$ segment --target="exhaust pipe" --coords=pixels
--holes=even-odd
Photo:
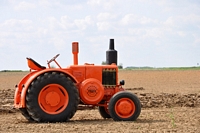
[[[114,48],[114,39],[110,39],[109,50],[106,51],[106,64],[108,65],[112,65],[110,64],[115,63],[117,66],[117,52]]]
[[[78,42],[73,42],[72,45],[72,49],[73,57],[74,65],[78,65],[78,57],[79,49]]]

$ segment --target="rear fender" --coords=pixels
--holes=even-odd
[[[28,81],[26,80],[30,80],[31,77],[32,79],[32,74],[33,76],[36,72],[37,74],[37,71],[34,71],[27,74],[27,75],[23,77],[19,83],[14,87],[16,87],[15,90],[14,101],[14,105],[15,107],[20,106],[19,103],[20,105],[21,94],[26,82]]]
[[[22,83],[20,83],[22,86],[23,87],[21,92],[20,105],[19,104],[20,108],[22,108],[26,107],[26,101],[25,103],[26,99],[25,101],[26,97],[26,93],[30,85],[34,79],[38,77],[38,76],[43,74],[47,72],[60,72],[66,75],[70,78],[71,78],[71,79],[74,83],[78,83],[77,79],[71,74],[68,72],[64,70],[60,69],[45,69],[43,70],[34,72],[30,75],[25,77],[26,78],[21,81],[25,80],[24,81],[24,82],[23,86]],[[20,91],[19,87],[18,88]]]

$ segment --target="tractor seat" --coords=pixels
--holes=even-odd
[[[27,58],[29,57],[25,58],[27,59],[28,65],[30,69],[35,70],[42,70],[47,68],[44,66],[42,66],[31,58]]]

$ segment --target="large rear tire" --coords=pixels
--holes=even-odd
[[[77,110],[79,99],[78,91],[76,87],[70,78],[66,77],[64,74],[57,72],[49,72],[44,74],[37,77],[31,84],[28,89],[26,96],[26,103],[27,111],[29,115],[34,121],[41,122],[60,122],[67,121],[74,116],[74,115]]]
[[[135,121],[138,117],[140,115],[141,109],[141,105],[139,100],[137,96],[129,92],[123,91],[116,93],[111,99],[109,103],[109,105],[108,109],[110,114],[113,119],[113,120],[118,121]]]
[[[26,108],[19,108],[19,109],[21,113],[29,122],[33,122],[34,121],[28,113]]]

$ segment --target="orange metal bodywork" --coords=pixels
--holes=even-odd
[[[116,77],[119,77],[118,76],[118,69],[116,65],[114,64],[112,65],[75,65],[69,66],[69,67],[64,69],[56,68],[53,69],[51,68],[44,69],[39,71],[33,71],[31,72],[22,79],[16,87],[14,103],[15,107],[19,108],[23,108],[26,107],[25,99],[26,97],[26,93],[31,82],[40,75],[47,72],[59,72],[64,74],[71,78],[72,80],[76,85],[80,92],[82,82],[86,80],[86,79],[90,79],[92,78],[102,83],[102,70],[105,69],[115,69],[116,71]],[[122,89],[118,87],[120,86],[118,85],[110,87],[104,86],[104,95],[103,99],[106,100],[107,100],[115,93],[121,90]],[[87,100],[87,104],[94,104],[94,102],[93,101],[89,102],[89,100]],[[116,78],[116,83],[118,83],[118,79]],[[79,95],[83,95],[85,94],[81,94]]]
[[[27,105],[25,103],[26,93],[28,89],[28,88],[32,81],[40,75],[47,72],[60,72],[67,75],[76,83],[78,82],[74,76],[69,73],[67,69],[66,70],[62,69],[43,69],[45,70],[37,71],[33,71],[31,72],[23,78],[22,79],[18,84],[16,87],[15,96],[14,102],[14,106],[18,108],[23,108]]]
[[[28,65],[31,70],[30,73],[25,76],[16,86],[14,105],[17,108],[25,108],[26,106],[26,93],[30,85],[33,81],[35,79],[39,76],[45,73],[50,72],[57,72],[62,73],[68,77],[75,83],[77,88],[79,91],[80,98],[83,103],[83,104],[90,105],[99,105],[100,101],[109,101],[112,96],[117,92],[123,90],[123,88],[118,83],[118,68],[116,64],[106,65],[97,65],[85,63],[84,65],[78,65],[78,44],[79,43],[76,42],[72,43],[72,49],[74,64],[66,68],[61,68],[59,64],[58,65],[59,68],[50,68],[49,61],[48,64],[49,68],[40,67],[36,62],[32,60],[28,60]],[[114,80],[114,84],[110,85],[102,84],[107,81],[103,81],[103,77],[102,74],[105,71],[109,73],[114,71]],[[54,56],[54,58],[50,61],[55,61],[57,65],[57,63]],[[106,105],[102,105],[100,106],[104,106]],[[56,57],[57,58],[58,54]]]

